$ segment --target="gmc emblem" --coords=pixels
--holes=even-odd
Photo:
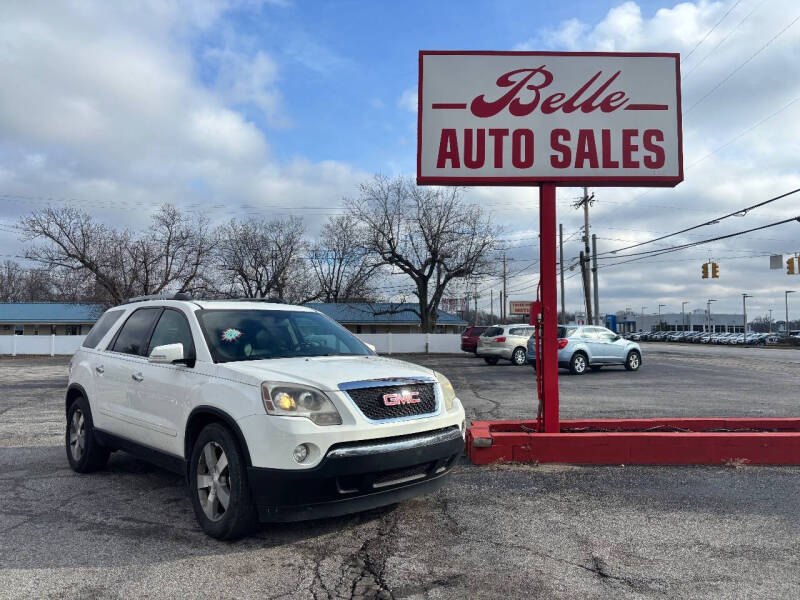
[[[400,393],[395,393],[385,394],[383,397],[384,404],[387,406],[393,406],[409,404],[420,403],[419,392],[415,391],[402,390]]]

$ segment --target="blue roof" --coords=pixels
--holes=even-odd
[[[0,303],[0,323],[17,324],[31,323],[36,324],[45,324],[68,323],[76,324],[87,323],[94,323],[104,311],[102,305],[88,304],[56,303]]]
[[[418,308],[418,304],[406,303],[357,303],[306,303],[307,307],[320,311],[340,323],[379,323],[420,324],[420,319],[411,309]],[[437,324],[448,325],[466,325],[467,322],[450,313],[439,310]]]

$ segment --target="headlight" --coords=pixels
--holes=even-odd
[[[321,391],[315,388],[301,385],[269,382],[263,382],[261,386],[262,398],[266,412],[271,415],[302,417],[308,418],[317,425],[338,425],[342,424],[341,418],[330,398]]]
[[[453,402],[456,397],[455,391],[450,381],[442,373],[435,372],[435,375],[440,387],[444,401],[445,409],[448,411],[452,410],[453,406]]]

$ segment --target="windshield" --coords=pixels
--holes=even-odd
[[[216,363],[225,362],[296,357],[307,357],[341,355],[371,355],[372,353],[363,343],[341,326],[319,313],[295,311],[230,309],[226,310],[199,310],[196,314],[213,359]]]

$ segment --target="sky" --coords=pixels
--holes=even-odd
[[[590,219],[601,253],[701,223],[800,186],[800,4],[795,0],[654,1],[338,2],[278,0],[95,2],[29,2],[5,5],[0,36],[0,259],[19,257],[25,250],[14,227],[21,216],[37,206],[72,204],[115,226],[142,227],[164,201],[208,216],[214,223],[237,217],[302,215],[312,237],[326,218],[341,211],[342,198],[356,194],[359,183],[374,174],[411,175],[415,174],[417,55],[419,49],[660,51],[681,53],[685,181],[674,188],[596,188]],[[603,267],[599,270],[601,313],[626,309],[666,312],[703,308],[708,298],[715,298],[714,312],[741,311],[741,293],[748,292],[748,314],[783,318],[784,289],[800,289],[800,279],[769,268],[769,254],[800,252],[800,222],[646,260]],[[477,187],[464,190],[466,201],[480,203],[503,230],[503,245],[510,259],[509,299],[531,300],[538,277],[538,208],[537,189]],[[800,193],[746,214],[660,243],[686,243],[748,229],[800,214]],[[582,212],[571,207],[581,189],[558,188],[558,221],[564,225],[567,263],[579,252]],[[567,271],[566,309],[584,309],[576,271]],[[701,280],[701,264],[710,258],[721,264],[719,280]],[[499,279],[481,282],[479,306],[489,308],[489,290],[500,290]],[[800,292],[791,316],[800,318]]]

